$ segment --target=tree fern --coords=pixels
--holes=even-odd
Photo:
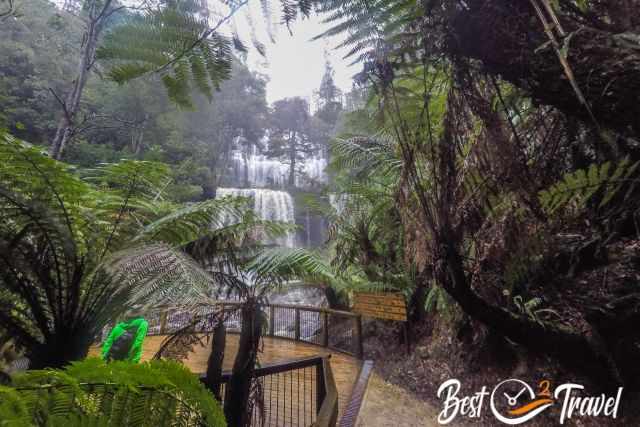
[[[246,52],[246,45],[235,35],[227,36],[222,33],[224,24],[241,8],[247,4],[248,0],[218,2],[222,9],[219,20],[211,26],[207,13],[201,14],[202,10],[208,8],[208,3],[180,2],[167,2],[158,8],[149,8],[142,14],[129,15],[122,24],[114,26],[106,35],[96,54],[98,58],[110,64],[108,75],[111,79],[121,84],[145,75],[159,76],[171,100],[181,107],[192,108],[191,92],[195,89],[210,99],[223,81],[230,76],[235,51],[242,53]],[[288,25],[299,17],[310,15],[313,0],[278,0],[281,6],[282,21]],[[260,53],[264,53],[264,45],[254,38],[253,43]],[[264,13],[271,9],[269,0],[262,0]]]
[[[89,359],[71,365],[64,370],[31,371],[15,376],[12,387],[0,387],[0,412],[3,421],[15,420],[17,425],[87,426],[94,425],[154,427],[158,425],[199,425],[203,422],[210,426],[221,427],[226,425],[220,406],[195,376],[182,365],[172,361],[156,361],[139,364],[116,362],[109,364],[97,359]],[[106,399],[109,403],[103,404]]]
[[[542,206],[547,213],[551,214],[573,202],[579,206],[583,206],[601,190],[603,195],[599,198],[598,208],[602,207],[609,203],[635,171],[639,162],[631,163],[629,159],[625,158],[612,170],[612,165],[610,161],[600,165],[593,164],[587,169],[581,169],[565,175],[562,180],[547,189],[540,192],[539,197]]]
[[[167,167],[152,163],[128,161],[84,172],[84,179],[63,164],[48,158],[39,151],[4,134],[0,134],[0,160],[4,166],[0,170],[0,282],[0,328],[9,331],[35,367],[61,365],[71,360],[83,357],[94,336],[109,321],[128,307],[127,302],[134,298],[148,298],[155,293],[155,301],[180,295],[197,297],[196,289],[235,286],[233,257],[219,256],[257,229],[275,233],[285,227],[257,220],[241,200],[225,199],[185,206],[176,205],[161,199],[169,177]],[[213,257],[218,268],[214,274],[203,270],[185,251],[204,236],[217,243]],[[231,214],[238,216],[238,223],[220,227]]]
[[[115,27],[105,37],[104,43],[97,51],[98,58],[113,63],[108,73],[110,78],[121,84],[133,79],[149,73],[159,73],[170,99],[184,107],[192,107],[190,93],[192,89],[197,89],[210,99],[214,88],[218,88],[221,82],[229,77],[231,69],[233,43],[231,38],[223,36],[210,28],[206,18],[201,18],[191,10],[180,10],[178,2],[163,8],[149,11],[143,16],[136,15],[127,19],[125,23]]]

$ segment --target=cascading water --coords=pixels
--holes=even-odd
[[[289,188],[289,164],[279,158],[268,158],[257,146],[246,147],[236,143],[236,148],[232,153],[228,173],[222,180],[227,185],[217,189],[217,197],[236,196],[252,198],[254,212],[263,220],[278,221],[293,224],[297,223],[303,228],[296,239],[296,233],[292,232],[272,242],[284,247],[295,247],[299,244],[312,247],[323,241],[324,223],[316,216],[311,215],[308,208],[300,208],[297,213],[293,197],[287,190],[314,191],[327,181],[326,173],[327,159],[320,153],[306,156],[297,164],[294,184],[295,190]],[[322,288],[290,284],[283,289],[268,296],[272,302],[285,302],[310,306],[326,306],[327,301]],[[319,331],[321,326],[319,315],[302,318],[301,333],[304,337],[311,336]],[[275,331],[276,335],[289,333],[295,327],[289,318],[275,319],[281,330]],[[263,145],[269,146],[264,140]]]
[[[271,187],[272,188],[283,188],[287,185],[289,169],[287,165],[276,159],[270,159],[263,155],[257,154],[253,152],[247,155],[239,151],[235,151],[232,156],[234,180],[238,185],[246,185],[250,187],[257,188]]]
[[[255,188],[270,188],[283,189],[287,186],[289,177],[289,165],[278,159],[272,159],[262,154],[258,154],[254,146],[249,154],[238,150],[234,151],[231,158],[232,164],[232,180],[234,185]],[[294,176],[294,187],[303,189],[326,183],[327,179],[325,171],[327,164],[327,160],[318,154],[306,158]]]
[[[246,197],[253,199],[253,209],[261,220],[276,221],[295,224],[295,216],[293,199],[288,192],[268,189],[250,188],[246,189],[232,188],[217,188],[217,197],[233,196]],[[277,243],[282,246],[289,247],[295,247],[295,233],[291,232],[284,237],[278,238]]]

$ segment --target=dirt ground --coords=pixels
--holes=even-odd
[[[406,390],[396,385],[387,382],[374,372],[371,376],[356,425],[360,427],[433,427],[438,425],[437,421],[438,410],[426,402],[421,400]]]

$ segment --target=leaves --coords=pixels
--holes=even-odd
[[[306,249],[298,248],[271,248],[263,251],[250,261],[248,263],[245,268],[254,275],[256,281],[260,282],[269,281],[282,281],[291,277],[302,278],[311,278],[323,280],[332,280],[334,277],[331,269],[320,257]]]
[[[216,427],[226,426],[220,405],[204,387],[197,377],[181,364],[170,361],[155,361],[138,364],[117,361],[107,364],[102,360],[90,358],[80,362],[75,362],[63,370],[30,371],[15,376],[13,385],[17,388],[0,387],[0,415],[3,421],[15,420],[15,426],[40,425],[65,426],[71,425],[84,426],[119,426],[134,425],[138,426],[181,425],[187,426],[204,424]]]
[[[638,166],[639,162],[631,163],[629,159],[625,157],[616,167],[613,173],[609,173],[612,165],[609,161],[600,165],[591,164],[588,169],[579,169],[564,176],[562,180],[553,185],[549,188],[540,192],[539,196],[541,204],[545,211],[551,214],[571,203],[581,206],[585,205],[598,192],[603,191],[598,204],[598,208],[602,208],[609,203],[635,171]]]
[[[183,108],[193,108],[190,92],[195,88],[210,99],[213,89],[218,87],[223,80],[229,78],[233,59],[232,54],[233,40],[210,30],[205,18],[199,18],[195,10],[177,8],[179,3],[172,3],[167,7],[148,11],[144,16],[136,15],[128,18],[123,24],[116,26],[106,35],[103,43],[97,52],[98,58],[110,62],[109,78],[121,84],[150,73],[159,73],[170,99]]]

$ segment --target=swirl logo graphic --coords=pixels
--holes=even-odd
[[[533,418],[553,404],[549,387],[549,382],[545,380],[540,383],[540,391],[537,396],[532,388],[524,381],[517,379],[507,379],[498,384],[494,389],[490,397],[490,405],[493,415],[500,421],[509,425],[516,425],[521,424]],[[522,401],[525,403],[518,403]]]

